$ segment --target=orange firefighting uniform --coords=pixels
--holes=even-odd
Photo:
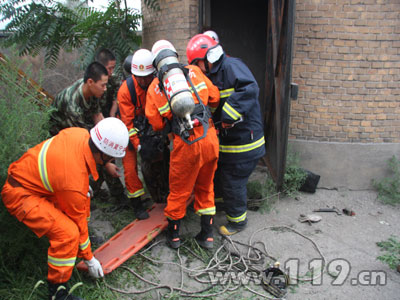
[[[53,283],[64,283],[70,279],[77,256],[89,261],[93,257],[88,232],[88,227],[87,223],[90,216],[90,200],[88,196],[89,186],[89,173],[96,181],[98,177],[96,164],[88,143],[90,133],[84,128],[69,128],[63,130],[57,135],[41,143],[30,149],[18,160],[10,165],[8,172],[8,178],[1,193],[2,199],[8,211],[27,226],[39,237],[45,236],[49,238],[50,245],[48,249],[48,280]]]
[[[138,132],[134,126],[133,121],[136,116],[145,114],[144,110],[146,103],[146,92],[139,85],[136,80],[135,76],[132,76],[136,93],[136,105],[133,104],[127,83],[124,81],[119,90],[117,96],[117,98],[121,119],[128,129],[129,133],[130,141],[134,149],[127,147],[125,156],[122,160],[124,168],[124,175],[128,198],[135,198],[145,194],[143,185],[138,175],[137,156],[137,148],[140,143],[139,138],[137,135]]]
[[[177,135],[173,133],[173,149],[170,156],[170,170],[169,177],[170,191],[167,201],[167,205],[164,212],[167,217],[174,220],[182,219],[185,215],[186,211],[186,202],[194,189],[195,198],[194,207],[197,214],[204,215],[215,215],[215,209],[213,183],[214,174],[217,167],[217,163],[219,150],[219,145],[216,131],[210,118],[210,125],[206,137],[190,145],[186,143]],[[155,131],[163,130],[165,124],[164,118],[172,120],[172,113],[166,97],[159,87],[159,81],[156,77],[149,87],[147,93],[147,102],[145,110],[146,116]],[[192,82],[204,104],[210,107],[211,111],[215,110],[219,103],[219,91],[201,71],[197,66],[190,65],[185,67],[189,69],[189,75]],[[203,126],[193,128],[194,134],[190,136],[190,140],[200,137],[203,133]],[[192,91],[193,98],[195,103],[199,103],[198,99]]]

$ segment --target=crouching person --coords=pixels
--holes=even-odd
[[[50,245],[48,249],[48,277],[49,299],[63,300],[68,299],[82,299],[69,294],[67,283],[71,276],[77,257],[82,258],[88,267],[89,274],[96,278],[104,277],[103,271],[99,261],[93,255],[88,233],[88,220],[90,216],[89,179],[90,173],[97,181],[98,175],[95,164],[104,165],[114,158],[124,156],[126,147],[128,143],[128,131],[125,125],[119,120],[115,118],[107,118],[100,121],[89,133],[86,129],[73,127],[62,130],[55,136],[31,148],[18,160],[10,165],[8,172],[8,177],[1,194],[4,203],[8,211],[27,226],[39,237],[46,236],[49,240]]]

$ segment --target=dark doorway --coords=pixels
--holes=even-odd
[[[283,185],[285,171],[290,109],[290,98],[296,94],[296,89],[292,89],[291,82],[292,55],[295,15],[295,0],[269,0],[265,1],[257,0],[240,1],[236,0],[200,0],[200,8],[199,13],[201,29],[210,29],[215,31],[218,35],[221,43],[228,55],[241,58],[249,67],[257,81],[260,88],[260,95],[259,100],[262,111],[267,154],[263,159],[277,185],[279,191]]]
[[[260,95],[259,100],[264,112],[263,98],[264,100],[266,61],[265,54],[267,51],[266,47],[267,15],[267,1],[249,0],[245,1],[239,0],[219,0],[217,1],[209,1],[205,12],[208,16],[203,26],[215,31],[218,35],[222,46],[227,54],[236,57],[241,58],[250,69],[257,81],[260,89]]]

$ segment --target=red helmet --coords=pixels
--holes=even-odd
[[[206,59],[207,52],[211,49],[219,45],[216,41],[209,36],[204,34],[198,34],[193,37],[192,37],[188,43],[186,51],[188,61],[189,65],[198,60],[202,60]]]

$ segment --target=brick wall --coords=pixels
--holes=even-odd
[[[336,142],[387,143],[400,143],[400,0],[296,0],[296,18],[293,57],[292,81],[299,84],[299,95],[297,101],[292,101],[289,138],[294,139]],[[186,63],[186,45],[190,38],[198,32],[198,0],[159,0],[161,10],[157,12],[151,11],[142,2],[143,24],[143,47],[150,49],[158,39],[167,39],[173,43],[179,54],[180,63]]]
[[[186,54],[186,45],[192,36],[198,33],[198,0],[158,0],[160,5],[160,11],[157,12],[149,10],[142,1],[143,26],[143,47],[151,50],[152,45],[161,38],[172,42],[179,55],[179,59],[181,63],[187,63]]]
[[[296,139],[337,142],[386,143],[391,142],[400,143],[400,0],[296,0],[296,17],[293,62],[292,81],[299,84],[299,96],[297,101],[292,101],[289,138]]]

